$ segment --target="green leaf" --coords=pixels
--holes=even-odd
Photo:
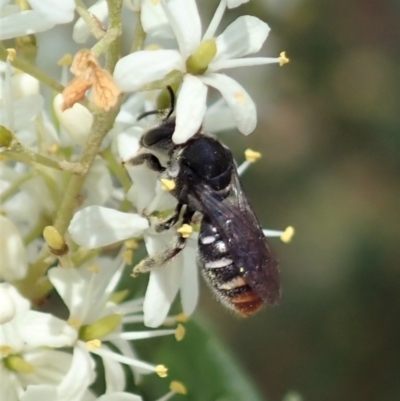
[[[217,337],[208,323],[202,319],[198,322],[190,321],[185,325],[187,330],[185,338],[181,342],[171,341],[165,341],[155,352],[153,347],[152,360],[165,364],[168,368],[168,375],[166,379],[153,378],[144,382],[144,392],[150,400],[162,395],[161,387],[165,389],[173,379],[182,382],[187,389],[188,394],[184,396],[176,395],[173,400],[192,401],[263,401],[262,397],[255,388],[253,383],[226,347]],[[160,380],[167,381],[161,386]]]

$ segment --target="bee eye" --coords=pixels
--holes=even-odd
[[[144,146],[149,148],[168,149],[172,144],[172,135],[175,129],[175,120],[171,120],[156,127],[146,132],[143,137],[142,142]]]

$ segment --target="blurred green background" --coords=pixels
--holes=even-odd
[[[268,400],[279,401],[288,390],[296,390],[308,401],[399,400],[400,396],[400,160],[400,2],[396,0],[297,0],[252,0],[243,7],[228,12],[222,25],[227,24],[238,15],[248,14],[257,16],[271,25],[271,33],[262,51],[264,55],[274,56],[284,49],[292,62],[279,69],[275,65],[227,72],[239,80],[257,102],[259,120],[256,132],[246,138],[234,132],[220,137],[231,146],[239,162],[243,159],[242,151],[248,147],[262,152],[263,158],[246,172],[243,180],[246,191],[262,224],[269,228],[283,228],[291,224],[297,229],[292,244],[286,245],[276,240],[271,241],[279,256],[282,274],[283,297],[279,307],[265,309],[253,318],[241,320],[231,315],[213,297],[207,287],[202,288],[200,310],[208,315],[225,342],[236,354]],[[205,26],[218,2],[209,2],[203,20]]]

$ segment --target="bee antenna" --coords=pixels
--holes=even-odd
[[[163,120],[164,122],[167,121],[174,111],[175,107],[175,95],[173,90],[171,86],[167,86],[167,88],[170,98],[170,108],[167,115]],[[161,110],[150,110],[152,111],[147,111],[139,115],[136,120],[138,121],[150,115],[159,114],[163,111]]]
[[[171,86],[167,86],[167,89],[169,93],[170,97],[170,109],[167,115],[164,120],[165,122],[171,116],[174,111],[175,107],[175,95],[173,90]]]

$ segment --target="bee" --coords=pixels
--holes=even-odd
[[[265,304],[277,305],[280,297],[280,283],[278,263],[243,190],[231,151],[216,138],[200,130],[184,144],[176,144],[171,140],[175,129],[175,119],[172,115],[174,102],[173,89],[168,88],[171,98],[171,108],[161,124],[145,132],[141,139],[141,146],[146,150],[129,161],[131,165],[145,164],[151,169],[160,173],[160,177],[174,182],[171,192],[178,202],[174,213],[157,227],[158,232],[169,229],[180,221],[184,224],[190,224],[195,214],[202,214],[198,239],[197,262],[207,283],[224,305],[244,316],[249,316],[256,312]],[[150,271],[154,267],[161,266],[169,262],[184,249],[186,240],[181,234],[177,233],[171,247],[162,254],[147,258],[134,268],[134,274]],[[161,165],[160,158],[167,158],[166,166]],[[140,118],[157,112],[145,112]]]

